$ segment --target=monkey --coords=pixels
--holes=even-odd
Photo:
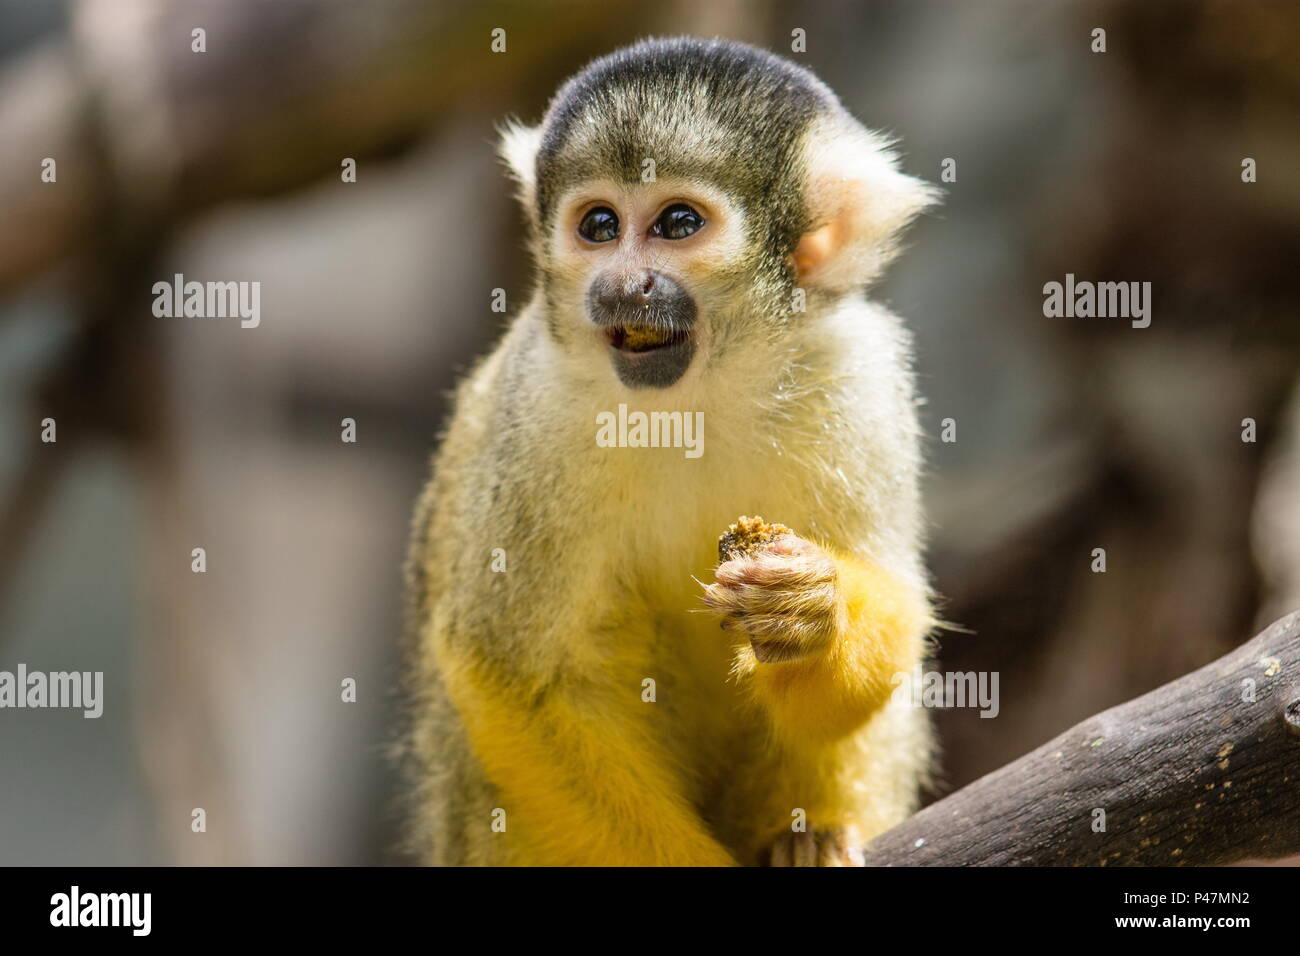
[[[495,347],[463,380],[415,511],[407,569],[409,726],[403,744],[410,776],[412,848],[422,862],[443,865],[715,866],[861,865],[863,843],[914,812],[934,755],[929,719],[894,687],[927,656],[934,601],[922,555],[921,452],[909,331],[866,291],[897,252],[901,230],[937,199],[937,188],[902,172],[890,139],[863,126],[811,71],[759,48],[720,39],[645,39],[594,61],[559,88],[538,126],[507,121],[498,148],[518,193],[536,272],[534,291]],[[702,414],[708,440],[695,458],[668,447],[598,444],[596,423],[622,406],[639,412]],[[762,524],[761,547],[718,551],[718,534],[743,535]]]

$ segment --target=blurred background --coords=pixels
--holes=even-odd
[[[535,122],[557,84],[593,57],[646,34],[725,35],[789,54],[793,29],[807,31],[800,55],[866,124],[900,136],[906,171],[937,182],[944,159],[957,160],[945,205],[912,229],[909,249],[876,291],[916,329],[930,468],[931,562],[945,617],[967,629],[940,638],[942,668],[1000,672],[1001,716],[941,711],[941,795],[1017,757],[1083,718],[1209,662],[1300,602],[1300,5],[1256,0],[1118,3],[945,0],[499,3],[291,0],[0,0],[0,670],[103,670],[106,703],[98,721],[74,711],[0,710],[0,864],[396,863],[395,778],[383,755],[394,725],[402,563],[409,514],[457,376],[502,330],[490,290],[504,287],[514,312],[530,288],[520,220],[493,152],[494,126],[510,114]],[[241,330],[238,320],[154,318],[151,286],[172,277],[261,282],[261,327]],[[1042,286],[1070,272],[1080,279],[1152,282],[1153,322],[1044,318]],[[938,441],[942,419],[956,419],[957,442]],[[43,158],[57,159],[57,183],[40,181]],[[356,419],[357,443],[340,441],[342,418]],[[57,444],[40,442],[44,418],[57,420]],[[207,833],[190,832],[194,807],[206,809]],[[340,181],[343,158],[357,160],[357,182]],[[190,571],[194,547],[206,549],[207,572]],[[1241,181],[1245,157],[1257,160],[1258,182]],[[1107,550],[1107,573],[1089,570],[1097,547]],[[489,50],[495,27],[506,29],[506,52]],[[343,679],[356,679],[357,702],[341,701]],[[206,30],[206,53],[190,51],[194,28]],[[1091,52],[1096,27],[1106,29],[1106,53]],[[1257,441],[1242,442],[1244,418],[1257,422]]]

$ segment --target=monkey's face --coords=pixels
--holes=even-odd
[[[884,140],[861,127],[811,73],[771,54],[733,43],[684,39],[644,42],[596,61],[560,88],[540,127],[510,124],[503,132],[501,152],[520,187],[541,275],[546,330],[567,358],[607,367],[628,388],[666,388],[730,365],[751,369],[789,360],[791,333],[824,313],[838,298],[860,292],[893,253],[893,237],[932,197],[927,187],[899,172]]]
[[[551,232],[547,278],[548,296],[559,314],[582,319],[567,335],[580,349],[584,338],[607,358],[620,382],[632,388],[665,388],[681,379],[716,328],[713,317],[747,258],[740,211],[724,192],[700,183],[674,182],[631,184],[602,180],[568,190],[559,203]]]

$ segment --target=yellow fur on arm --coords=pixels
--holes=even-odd
[[[731,854],[712,836],[681,793],[677,777],[658,753],[655,742],[624,712],[618,712],[589,688],[580,706],[559,692],[537,695],[520,686],[506,686],[470,661],[448,662],[442,654],[447,685],[480,762],[499,791],[507,822],[506,833],[490,833],[490,820],[464,821],[466,828],[480,827],[485,839],[505,840],[508,861],[524,865],[630,865],[723,866],[737,865]]]
[[[740,649],[735,668],[771,717],[778,736],[789,741],[829,742],[853,732],[887,702],[896,684],[894,675],[911,672],[923,653],[924,638],[933,621],[926,598],[879,567],[851,556],[832,552],[836,564],[839,601],[836,616],[836,630],[826,651],[802,659],[782,662],[760,663],[749,646]]]

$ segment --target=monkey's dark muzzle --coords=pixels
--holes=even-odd
[[[620,380],[629,387],[666,387],[676,382],[688,368],[695,351],[693,334],[698,311],[693,299],[675,280],[655,270],[643,270],[629,276],[600,274],[592,283],[587,296],[588,315],[607,341],[613,367]]]

